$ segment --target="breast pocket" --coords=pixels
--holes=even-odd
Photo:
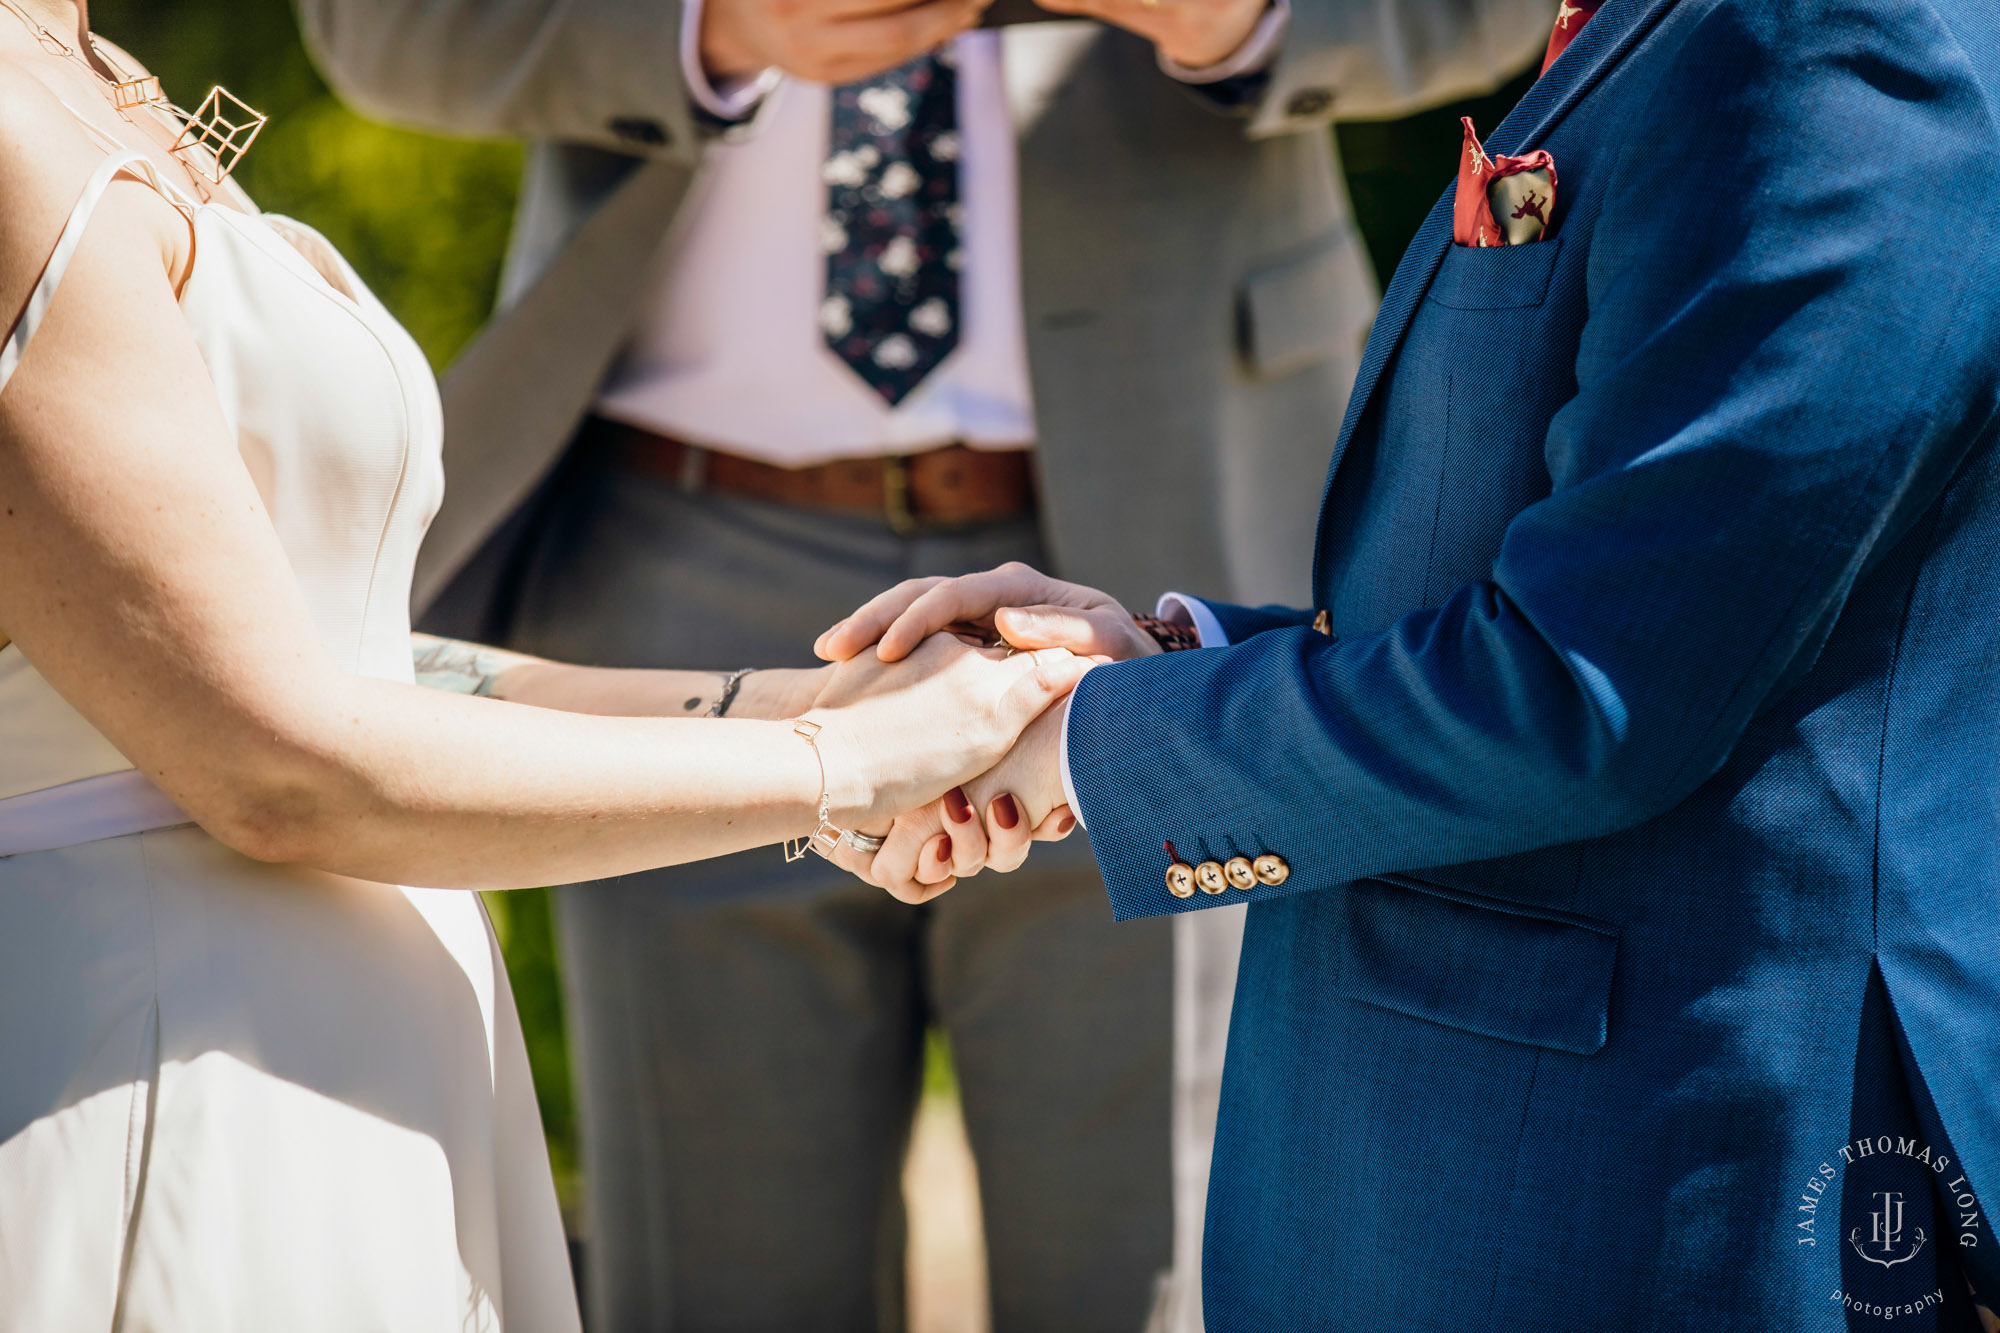
[[[1446,321],[1446,416],[1433,544],[1426,566],[1423,603],[1435,606],[1463,584],[1488,579],[1507,526],[1518,512],[1549,494],[1545,446],[1549,420],[1574,393],[1575,336],[1580,324],[1573,311],[1576,275],[1563,265],[1564,241],[1557,240],[1493,248],[1451,247],[1426,297],[1432,313]]]
[[[1482,247],[1452,245],[1429,289],[1428,300],[1448,308],[1467,311],[1527,309],[1544,305],[1561,250],[1563,240],[1557,239],[1512,246]]]
[[[1401,876],[1358,881],[1346,890],[1336,986],[1346,997],[1437,1024],[1502,1040],[1586,1055],[1599,1051],[1607,1040],[1609,999],[1618,942],[1615,926],[1577,915],[1507,902]]]

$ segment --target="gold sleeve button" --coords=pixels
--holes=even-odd
[[[1258,882],[1268,886],[1275,886],[1283,884],[1289,876],[1290,870],[1286,860],[1276,855],[1267,853],[1258,857],[1253,864],[1253,871]]]
[[[1247,891],[1253,888],[1257,883],[1257,877],[1251,861],[1239,855],[1224,863],[1223,872],[1229,884],[1236,889]]]
[[[1185,863],[1175,862],[1166,869],[1165,882],[1170,893],[1177,898],[1189,898],[1194,892],[1195,871]]]
[[[1194,873],[1197,885],[1204,893],[1212,895],[1223,893],[1228,886],[1222,867],[1219,863],[1212,861],[1204,861],[1197,866]]]

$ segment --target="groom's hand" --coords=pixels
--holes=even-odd
[[[1021,649],[1062,647],[1077,655],[1102,660],[1127,660],[1160,652],[1160,646],[1116,599],[1095,589],[1054,579],[1016,561],[983,573],[953,578],[929,578],[906,581],[878,596],[822,635],[814,649],[826,661],[847,661],[873,644],[881,661],[897,661],[934,633],[951,630],[987,635]]]
[[[976,25],[989,0],[780,0],[706,0],[701,16],[700,47],[703,67],[714,80],[744,78],[774,67],[799,78],[835,85],[858,81],[895,67]]]

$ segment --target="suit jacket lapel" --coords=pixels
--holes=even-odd
[[[640,279],[667,250],[669,233],[660,220],[686,218],[681,205],[695,173],[686,163],[662,157],[635,168],[563,248],[541,276],[460,355],[443,379],[445,499],[421,548],[414,577],[413,608],[427,609],[511,514],[516,512],[561,458],[606,369],[637,318],[643,294],[654,289],[658,278]],[[536,381],[532,394],[515,388],[525,372]]]
[[[1672,0],[1611,0],[1592,19],[1552,68],[1530,88],[1506,119],[1484,141],[1490,153],[1516,155],[1531,151],[1676,2]],[[1319,579],[1327,537],[1326,517],[1340,463],[1380,381],[1382,371],[1393,356],[1452,242],[1452,188],[1449,184],[1408,247],[1385,292],[1361,362],[1329,466],[1314,557],[1313,578]]]
[[[1535,148],[1574,105],[1654,27],[1676,0],[1611,0],[1589,22],[1554,67],[1528,91],[1505,120],[1485,141],[1488,152],[1520,155]]]

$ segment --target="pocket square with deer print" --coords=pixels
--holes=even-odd
[[[1556,176],[1553,158],[1542,149],[1520,157],[1487,156],[1469,118],[1462,118],[1464,137],[1454,201],[1454,240],[1456,244],[1481,247],[1519,244],[1543,240],[1549,236],[1556,191]]]

